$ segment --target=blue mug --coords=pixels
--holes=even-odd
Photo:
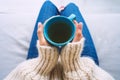
[[[72,41],[75,35],[76,29],[75,24],[74,26],[73,20],[77,17],[73,14],[72,13],[69,17],[61,16],[57,15],[59,16],[55,16],[48,18],[50,19],[47,19],[43,25],[44,25],[44,29],[43,32],[44,36],[48,43],[56,47],[60,47],[58,48],[62,47]]]

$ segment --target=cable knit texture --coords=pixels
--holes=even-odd
[[[114,78],[112,76],[96,65],[92,59],[88,57],[80,57],[82,50],[84,46],[84,38],[83,38],[78,42],[70,43],[65,46],[62,50],[60,56],[59,55],[57,49],[57,48],[49,46],[40,46],[38,41],[37,43],[37,47],[39,52],[39,57],[34,59],[28,60],[22,63],[15,68],[4,80],[114,80]]]
[[[50,73],[51,71],[55,66],[57,62],[58,58],[58,53],[57,48],[53,47],[45,46],[39,46],[39,42],[37,42],[37,46],[39,54],[39,57],[34,59],[28,60],[22,63],[18,66],[17,67],[17,68],[10,73],[5,79],[6,80],[49,80],[50,76]]]

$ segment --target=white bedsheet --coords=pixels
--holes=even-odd
[[[39,11],[41,6],[45,0],[0,0],[0,80],[1,80],[13,69],[20,63],[26,60],[27,53],[32,35],[33,30]],[[52,0],[53,4],[54,3],[59,7],[62,5],[66,5],[70,2],[72,2],[76,3],[79,7],[87,24],[93,38],[95,45],[96,46],[100,62],[100,67],[101,67],[107,71],[113,76],[114,76],[116,80],[120,80],[119,73],[120,75],[120,57],[120,26],[120,1],[118,0],[91,0],[93,1],[86,0]]]

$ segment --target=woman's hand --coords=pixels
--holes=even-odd
[[[38,25],[38,29],[37,33],[40,45],[43,46],[48,46],[49,45],[45,39],[43,33],[43,27],[42,23],[39,22]]]
[[[82,33],[82,26],[83,26],[82,22],[78,23],[75,19],[74,22],[74,23],[76,27],[76,31],[75,36],[72,42],[76,42],[80,41],[83,36]]]

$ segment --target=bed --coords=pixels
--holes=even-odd
[[[27,55],[30,42],[35,23],[39,12],[40,8],[45,0],[3,0],[5,1],[0,1],[0,80],[2,80],[4,77],[8,75],[11,70],[15,68],[18,64],[26,60]],[[120,26],[120,1],[118,0],[95,0],[91,1],[87,0],[62,0],[52,0],[52,1],[58,8],[62,5],[66,6],[69,2],[73,2],[76,3],[79,7],[85,20],[93,39],[99,58],[100,63],[100,67],[101,67],[112,75],[116,80],[120,80],[119,73],[120,75],[120,57]]]

